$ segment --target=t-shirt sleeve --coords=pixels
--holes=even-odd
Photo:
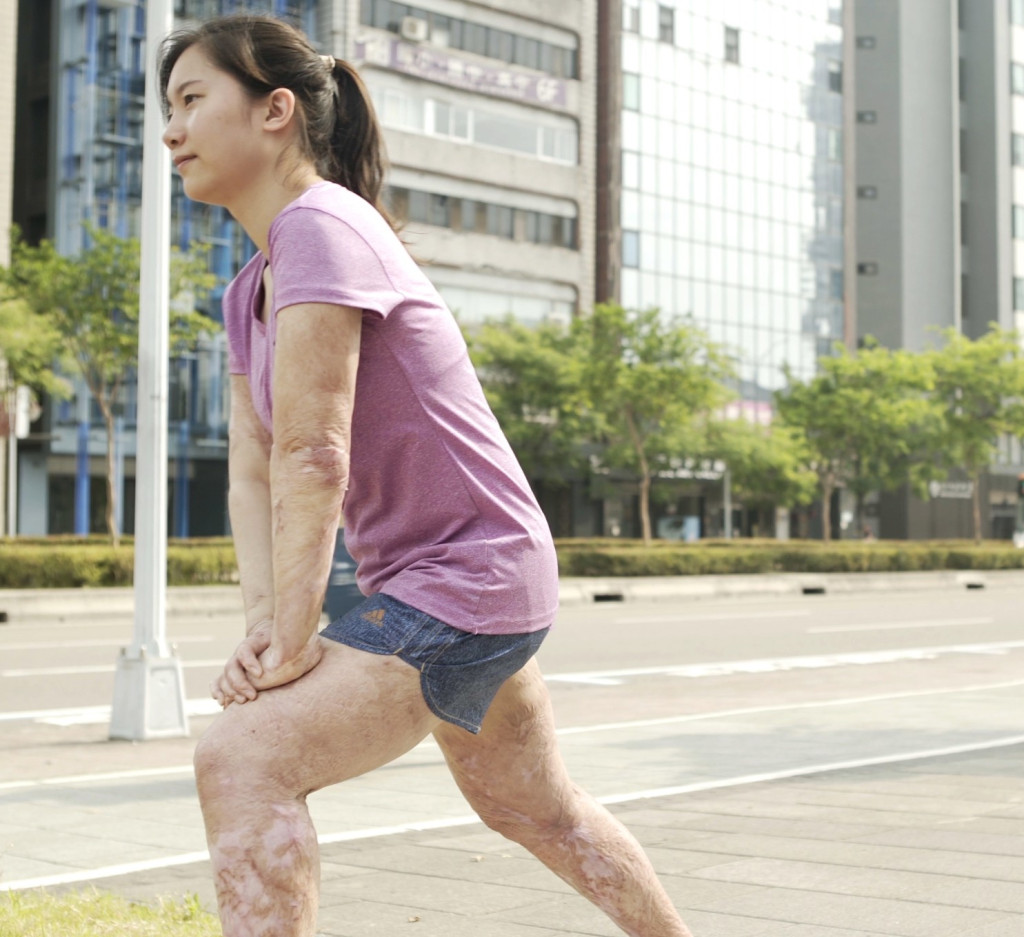
[[[227,340],[229,373],[245,375],[250,371],[251,345],[250,325],[246,312],[244,295],[245,291],[239,280],[234,280],[226,289],[222,299],[222,309]]]
[[[297,208],[278,218],[271,233],[270,252],[274,281],[274,312],[295,304],[308,302],[333,303],[371,312],[384,318],[402,301],[403,296],[394,286],[381,253],[392,248],[389,243],[375,245],[372,241],[395,237],[390,231],[371,230],[366,237],[346,222],[329,213],[311,208]]]

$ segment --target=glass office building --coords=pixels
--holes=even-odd
[[[620,159],[609,218],[618,217],[619,238],[608,238],[610,258],[606,290],[629,308],[659,307],[665,314],[689,316],[736,357],[742,406],[768,419],[772,392],[784,384],[783,364],[799,377],[814,373],[816,359],[844,337],[842,106],[843,56],[841,0],[621,0]]]

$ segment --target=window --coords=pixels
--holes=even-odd
[[[639,268],[640,264],[639,252],[639,232],[624,230],[622,233],[622,262],[624,267],[629,268]]]
[[[660,42],[675,43],[675,12],[674,8],[662,5],[658,6],[658,38]]]
[[[858,36],[856,39],[856,45],[857,49],[872,50],[876,49],[876,38],[873,36]]]
[[[486,208],[486,233],[512,240],[514,236],[514,215],[511,207],[488,204]]]
[[[1020,94],[1024,95],[1024,65],[1015,62],[1011,64],[1011,89],[1013,94]]]
[[[634,111],[640,111],[640,76],[630,73],[623,73],[623,105],[624,109]]]
[[[857,197],[863,199],[877,199],[878,193],[877,187],[866,185],[857,187]]]
[[[828,86],[830,91],[837,93],[842,93],[843,87],[843,83],[842,62],[834,60],[829,60],[828,65]]]
[[[1016,239],[1024,239],[1024,206],[1020,205],[1013,205],[1012,210],[1012,236]]]
[[[1024,278],[1015,277],[1013,281],[1013,295],[1014,311],[1024,311]]]
[[[639,33],[640,29],[640,9],[638,0],[624,0],[623,7],[623,31],[627,33]]]
[[[1011,136],[1011,158],[1013,166],[1024,166],[1024,135],[1015,133]]]
[[[830,271],[830,294],[832,299],[841,301],[844,297],[844,274],[842,269],[835,268]]]
[[[360,23],[399,34],[402,19],[409,15],[428,22],[431,44],[440,47],[457,49],[509,63],[514,63],[560,77],[579,78],[577,49],[535,39],[450,16],[426,10],[410,4],[398,3],[387,0],[360,0]]]
[[[738,28],[729,27],[725,27],[724,42],[724,57],[726,62],[737,64],[740,62],[740,34]]]
[[[827,151],[829,160],[833,162],[842,162],[842,131],[836,128],[827,128]]]
[[[857,270],[858,274],[866,276],[874,276],[878,275],[879,269],[877,262],[863,262],[857,264]]]
[[[858,123],[869,124],[873,124],[877,123],[877,113],[872,110],[866,110],[864,111],[858,111],[856,116]]]
[[[1010,0],[1010,18],[1012,24],[1019,25],[1024,25],[1024,0]]]

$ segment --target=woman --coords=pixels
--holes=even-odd
[[[379,128],[362,83],[348,64],[321,55],[294,29],[267,16],[220,18],[168,37],[161,52],[160,83],[168,120],[164,138],[190,198],[227,207],[259,249],[223,297],[232,387],[229,504],[245,607],[247,634],[210,689],[225,710],[196,747],[196,773],[226,937],[313,935],[316,926],[319,848],[305,804],[306,794],[388,763],[432,732],[466,798],[488,825],[522,844],[607,913],[626,933],[646,937],[684,937],[688,934],[637,843],[609,813],[573,786],[558,755],[548,696],[533,657],[556,613],[558,571],[550,535],[530,489],[486,404],[452,315],[398,240],[380,205],[383,165]],[[365,603],[317,633],[341,509]]]

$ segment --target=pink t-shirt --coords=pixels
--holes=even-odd
[[[257,416],[271,430],[273,356],[279,310],[304,302],[332,303],[364,310],[351,439],[350,479],[343,507],[346,545],[357,562],[357,581],[364,594],[384,592],[462,630],[481,633],[522,633],[551,626],[557,606],[557,563],[549,529],[524,475],[484,397],[454,316],[380,214],[365,200],[336,184],[325,182],[313,186],[276,216],[268,235],[274,287],[273,307],[267,324],[262,321],[264,255],[255,255],[227,288],[223,302],[231,373],[248,375]]]

